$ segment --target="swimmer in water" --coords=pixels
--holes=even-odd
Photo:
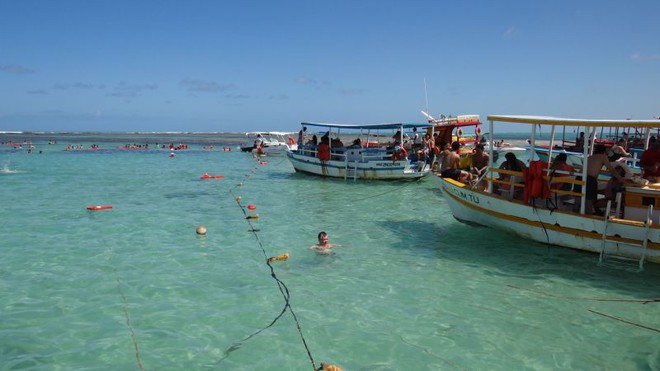
[[[332,252],[332,248],[342,246],[337,244],[329,244],[329,235],[323,231],[318,234],[318,243],[311,246],[309,249],[315,251],[320,254],[329,254]]]

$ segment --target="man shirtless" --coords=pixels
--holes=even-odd
[[[342,245],[329,243],[329,235],[323,231],[318,234],[318,243],[313,245],[308,248],[311,250],[313,250],[320,254],[326,255],[332,253],[332,248],[337,247]]]
[[[587,162],[586,198],[586,211],[589,213],[594,213],[593,206],[594,202],[597,200],[598,190],[598,176],[603,166],[605,166],[614,178],[616,178],[619,183],[623,183],[624,179],[614,168],[611,164],[606,154],[606,150],[605,146],[601,144],[597,144],[594,148],[594,153],[588,157]]]
[[[460,181],[464,183],[468,183],[472,180],[472,176],[469,172],[465,171],[459,169],[460,157],[457,152],[459,150],[460,146],[459,142],[456,141],[451,144],[451,151],[447,153],[442,163],[441,170],[441,176],[445,178],[449,178]]]

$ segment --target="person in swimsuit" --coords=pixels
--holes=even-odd
[[[309,250],[313,250],[320,254],[326,255],[332,253],[332,248],[341,246],[343,245],[333,244],[329,243],[329,235],[324,230],[318,234],[318,243],[313,245],[309,247]]]
[[[450,178],[465,183],[469,183],[472,179],[472,174],[468,172],[459,169],[460,157],[457,152],[460,148],[460,144],[457,140],[451,144],[451,151],[448,152],[445,157],[441,167],[441,176],[445,178]]]

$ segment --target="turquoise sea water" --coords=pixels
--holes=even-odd
[[[50,146],[37,137],[33,153],[0,146],[0,252],[0,370],[309,370],[323,362],[338,364],[346,370],[660,370],[660,302],[641,303],[635,301],[660,297],[660,267],[649,263],[642,273],[620,267],[598,266],[596,255],[531,242],[498,231],[459,223],[453,218],[433,178],[411,183],[387,182],[347,182],[297,174],[285,158],[270,158],[261,166],[248,153],[221,151],[222,144],[235,146],[238,136],[225,139],[187,135],[153,138],[161,143],[197,143],[169,158],[169,150],[115,150],[118,143],[143,143],[145,138],[105,134],[98,138],[74,137]],[[288,310],[268,328],[285,307],[285,299],[264,258],[288,251],[290,260],[272,263],[276,277],[287,286],[294,317]],[[325,257],[309,250],[320,230],[328,231],[332,243],[343,245]],[[101,143],[101,151],[63,151],[68,143]],[[87,205],[113,205],[113,210],[87,211]],[[199,180],[203,173],[225,175],[225,179]],[[195,228],[202,224],[209,230],[205,237],[196,236]],[[211,142],[217,145],[215,151],[200,149]],[[1,136],[0,141],[19,140],[23,137]],[[245,219],[246,214],[259,213],[260,219]]]

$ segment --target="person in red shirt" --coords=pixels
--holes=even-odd
[[[660,179],[660,143],[652,136],[650,145],[643,153],[640,158],[640,165],[643,170],[642,176],[646,179],[652,182],[658,182]]]
[[[318,157],[321,163],[322,173],[324,176],[327,175],[327,161],[329,161],[331,157],[330,154],[330,149],[328,141],[328,138],[325,136],[321,138],[321,142],[318,147]]]
[[[392,153],[392,161],[394,162],[400,160],[407,160],[407,152],[404,147],[400,146],[395,146]]]

